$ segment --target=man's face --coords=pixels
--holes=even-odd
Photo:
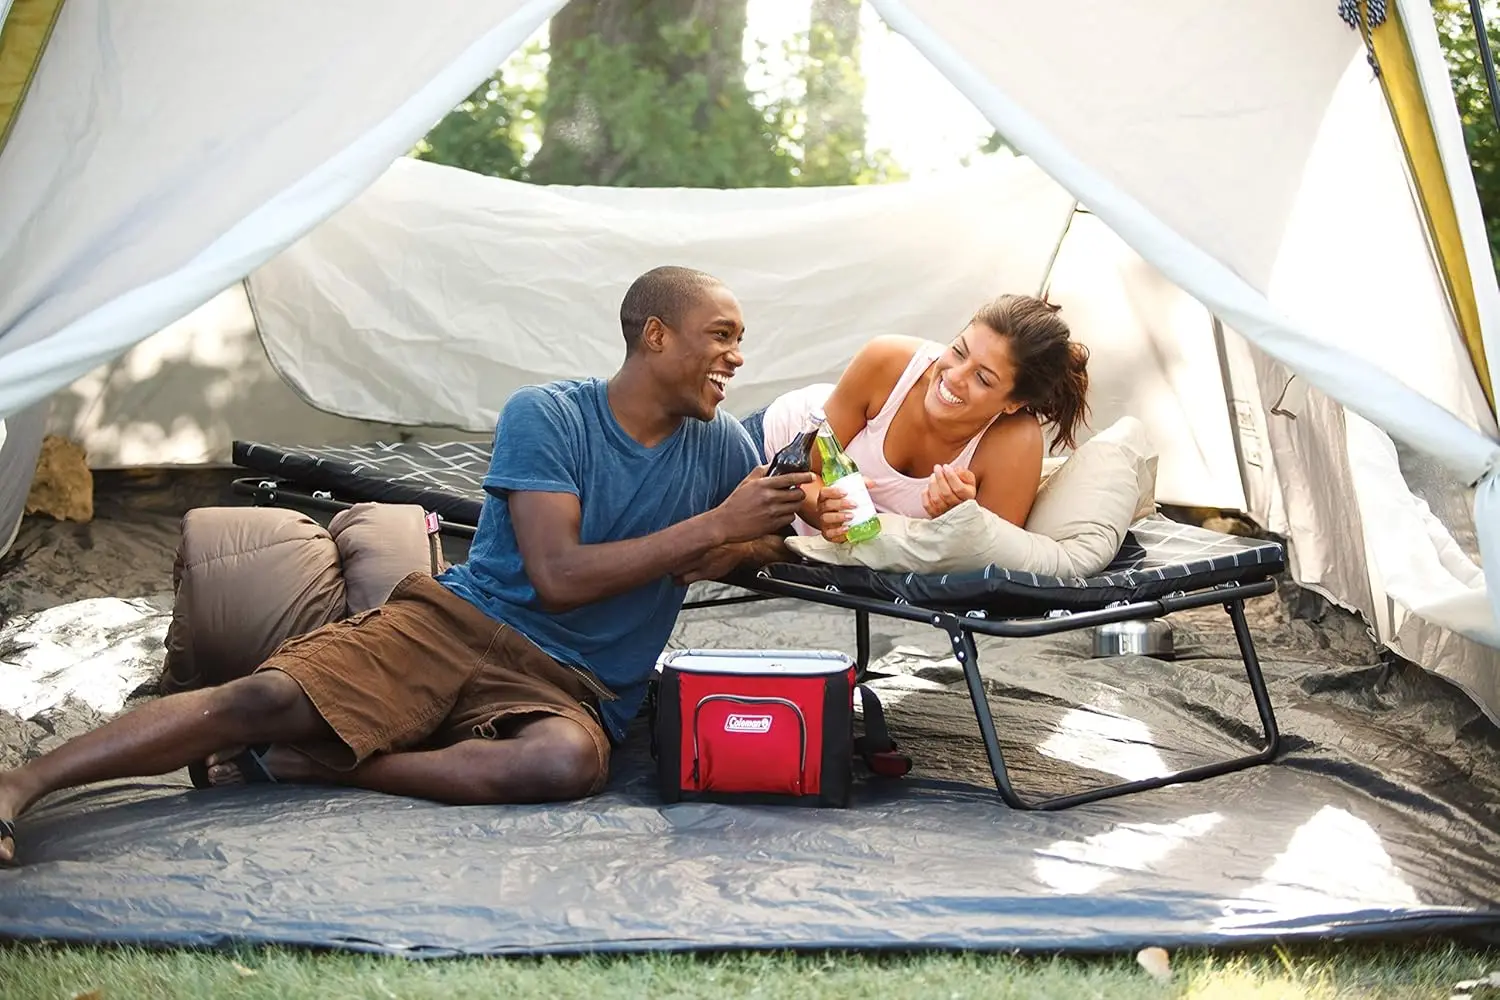
[[[720,403],[724,400],[728,382],[743,363],[741,348],[744,332],[744,323],[739,303],[730,291],[721,285],[704,287],[694,305],[684,309],[676,328],[664,327],[658,360],[663,382],[670,387],[680,415],[712,420]]]

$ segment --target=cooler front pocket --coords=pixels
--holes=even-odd
[[[690,728],[692,753],[683,755],[683,786],[702,792],[724,791],[802,796],[807,790],[808,722],[799,704],[784,697],[714,693],[699,698],[694,708]]]

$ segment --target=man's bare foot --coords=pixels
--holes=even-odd
[[[16,849],[15,839],[16,835],[15,822],[34,800],[22,787],[21,768],[0,772],[0,868],[14,864]]]
[[[13,863],[16,851],[15,838],[15,822],[32,802],[32,797],[21,788],[20,768],[6,771],[0,771],[0,866],[7,866]]]
[[[261,766],[276,782],[293,783],[317,782],[323,779],[326,770],[303,754],[286,747],[272,746],[259,756]],[[236,760],[246,748],[232,748],[210,756],[207,761],[207,773],[210,784],[216,787],[265,780],[261,775],[246,775]]]

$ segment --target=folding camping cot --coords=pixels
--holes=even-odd
[[[1275,542],[1236,537],[1152,516],[1134,524],[1114,561],[1096,577],[1067,579],[991,568],[971,573],[919,574],[786,562],[727,578],[727,595],[686,602],[686,609],[779,598],[799,599],[855,613],[858,674],[868,674],[871,614],[927,624],[945,632],[964,675],[998,794],[1013,809],[1054,810],[1142,790],[1221,775],[1273,760],[1279,749],[1278,727],[1243,609],[1245,599],[1275,592],[1274,576],[1284,568],[1284,548]],[[1037,637],[1143,618],[1220,603],[1229,615],[1261,724],[1261,745],[1255,752],[1170,773],[1039,799],[1022,797],[1011,784],[979,668],[975,636]],[[234,480],[233,491],[255,503],[329,514],[363,501],[417,504],[437,515],[443,535],[467,543],[478,524],[490,454],[486,443],[383,443],[305,448],[236,441],[233,447],[234,464],[255,474]]]

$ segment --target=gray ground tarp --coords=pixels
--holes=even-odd
[[[1444,683],[1409,665],[1383,663],[1357,626],[1333,611],[1316,621],[1297,616],[1290,597],[1257,600],[1250,615],[1286,741],[1286,756],[1272,766],[1056,813],[1016,813],[996,801],[961,676],[939,631],[876,619],[873,653],[891,677],[879,682],[894,735],[918,762],[914,775],[895,781],[863,780],[848,811],[658,804],[640,731],[603,796],[578,804],[542,807],[448,807],[352,791],[264,786],[196,792],[181,774],[60,793],[20,820],[21,868],[0,872],[0,934],[15,938],[195,945],[249,940],[424,955],[669,949],[807,947],[1089,950],[1495,927],[1500,919],[1500,736],[1477,708]],[[981,643],[981,659],[1015,782],[1030,792],[1058,791],[1240,751],[1255,722],[1226,616],[1210,609],[1175,616],[1178,660],[1088,659],[1088,635]],[[160,595],[170,572],[170,549],[143,560],[143,539],[171,539],[174,518],[104,505],[93,526],[31,525],[21,533],[39,580],[64,581],[68,565],[135,566],[140,578],[100,571],[51,603],[89,597],[106,585],[121,599]],[[853,651],[849,618],[789,601],[685,612],[675,642],[685,646],[826,646]],[[66,705],[0,728],[10,759],[27,756],[70,730]],[[10,593],[27,565],[9,559],[0,580],[0,606],[33,611],[47,602]],[[131,628],[143,656],[152,656],[148,622]]]

